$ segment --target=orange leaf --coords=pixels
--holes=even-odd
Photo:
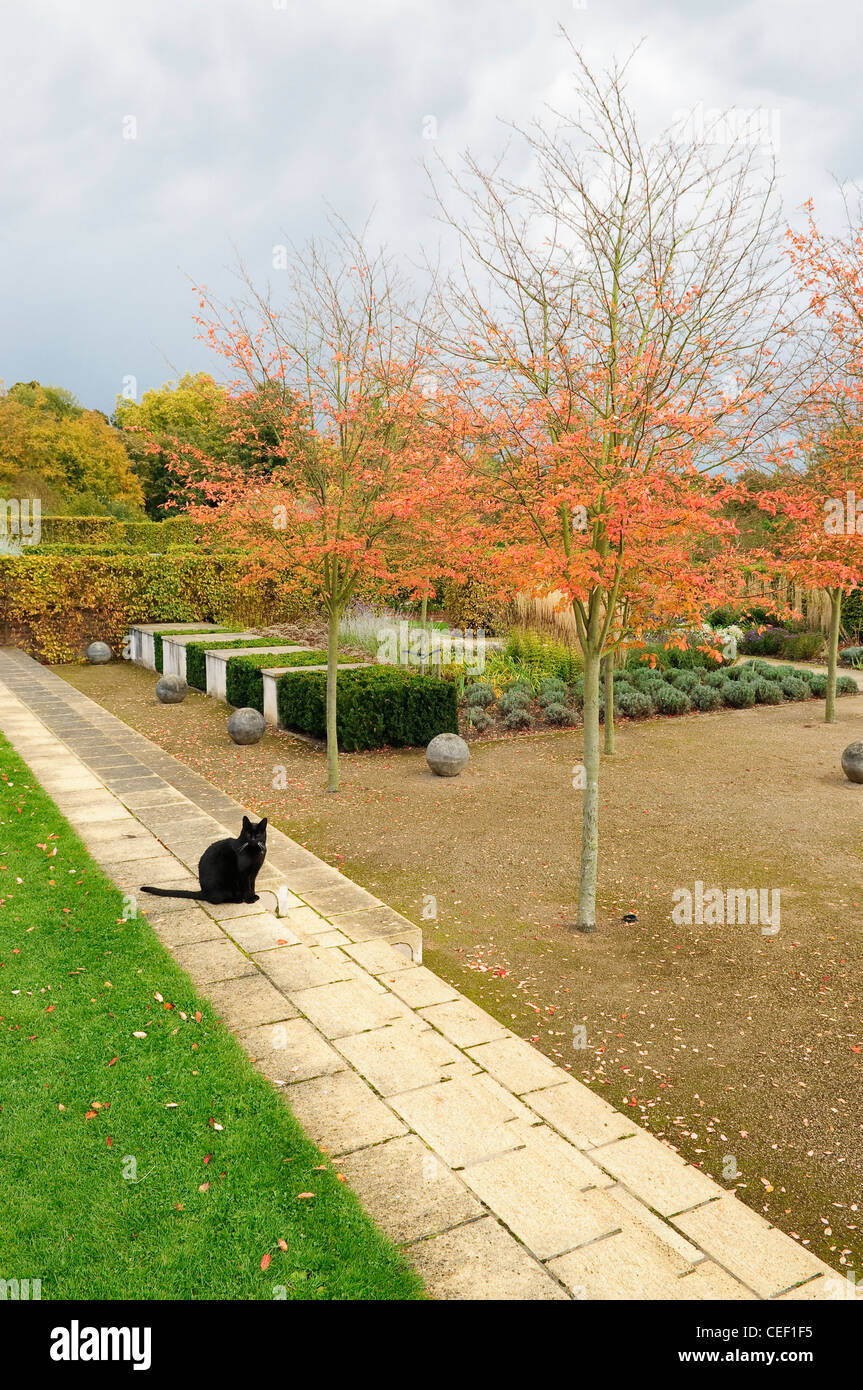
[[[271,1262],[271,1257],[270,1253],[266,1253],[262,1258],[260,1263],[260,1267],[262,1271],[266,1271],[269,1266]]]

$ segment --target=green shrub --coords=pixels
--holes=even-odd
[[[556,677],[550,677],[542,681],[538,695],[539,703],[546,708],[551,705],[565,703],[567,687],[565,683]]]
[[[634,670],[629,673],[628,679],[631,687],[643,693],[648,693],[658,682],[663,684],[664,680],[662,673],[645,668],[640,670]]]
[[[229,658],[226,669],[226,696],[228,703],[237,708],[254,708],[263,713],[263,678],[261,672],[269,667],[285,667],[322,666],[327,664],[327,651],[305,651],[301,652],[288,652],[249,656],[238,656]]]
[[[473,705],[468,708],[466,715],[466,722],[469,727],[480,733],[485,732],[493,723],[492,719],[485,709],[477,705]]]
[[[163,646],[163,639],[167,637],[174,636],[188,635],[195,630],[185,627],[169,630],[165,629],[160,632],[156,632],[153,636],[155,669],[161,674],[163,670],[164,655]]]
[[[707,671],[703,677],[702,686],[712,689],[722,691],[726,680],[726,672],[716,671],[715,672]]]
[[[409,669],[394,666],[372,665],[356,669],[338,671],[337,732],[339,746],[346,751],[360,751],[377,747],[424,746],[439,732],[458,732],[456,687],[452,683]],[[282,725],[323,739],[326,734],[326,672],[306,672],[282,675],[277,682],[278,719]]]
[[[504,650],[504,659],[516,669],[523,669],[535,684],[547,677],[554,677],[566,684],[574,680],[583,670],[583,659],[579,653],[564,643],[534,632],[515,629],[509,635]]]
[[[639,718],[648,717],[655,712],[654,704],[649,694],[632,687],[615,689],[615,708],[623,716],[629,718]]]
[[[781,679],[780,684],[787,700],[800,700],[810,698],[812,694],[809,684],[804,680],[794,675],[788,675]]]
[[[761,676],[757,676],[751,683],[755,693],[756,702],[775,705],[781,703],[784,698],[783,692],[779,683]]]
[[[692,669],[670,669],[665,676],[665,680],[686,693],[690,693],[701,685],[701,676]]]
[[[495,699],[495,693],[491,686],[483,682],[475,682],[466,687],[464,699],[469,707],[485,708],[493,703]]]
[[[532,698],[532,691],[529,685],[523,682],[516,682],[506,687],[500,697],[499,705],[502,712],[507,715],[517,710],[526,708]]]
[[[807,680],[811,693],[816,698],[826,698],[828,682],[826,675],[814,673]],[[838,680],[837,678],[837,694],[838,692]]]
[[[658,713],[668,715],[677,715],[691,710],[692,702],[688,694],[667,683],[657,684],[651,695],[654,705]]]
[[[746,708],[754,706],[756,702],[755,689],[751,681],[735,680],[727,680],[721,690],[721,694],[726,704],[733,708]]]
[[[563,701],[548,703],[544,709],[545,718],[551,725],[567,725],[575,722],[577,713]]]
[[[855,694],[859,693],[859,687],[856,681],[852,676],[837,676],[836,690],[838,695]],[[826,688],[824,693],[826,694]]]
[[[841,664],[851,666],[863,661],[863,646],[849,646],[840,650],[839,657]]]
[[[503,721],[506,729],[513,731],[523,729],[533,729],[535,725],[535,719],[528,710],[524,708],[513,708]]]
[[[251,647],[265,648],[286,645],[286,638],[275,638],[257,637],[253,639],[221,638],[214,634],[213,640],[204,640],[186,644],[186,680],[189,685],[202,691],[206,691],[206,666],[205,655],[206,651]],[[320,664],[321,660],[326,661],[326,653],[319,652],[315,654],[315,664]],[[291,654],[286,653],[280,664],[291,665],[295,663],[288,659]],[[298,656],[306,654],[298,652]]]
[[[721,690],[705,682],[692,691],[691,698],[694,707],[701,712],[707,712],[721,707],[723,702]]]
[[[782,655],[787,657],[791,660],[813,660],[819,653],[824,645],[824,637],[818,632],[801,632],[789,634],[782,649]]]

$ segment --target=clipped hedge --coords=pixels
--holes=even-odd
[[[5,644],[17,644],[34,657],[49,664],[76,660],[93,640],[104,640],[119,656],[130,625],[135,622],[213,622],[233,627],[252,627],[294,620],[314,610],[314,597],[286,593],[276,579],[254,579],[253,558],[238,551],[215,555],[193,550],[172,555],[169,563],[161,555],[68,556],[42,555],[35,549],[13,556],[0,556],[0,616]]]
[[[215,633],[212,640],[207,639],[186,645],[186,676],[187,684],[202,691],[206,691],[206,668],[205,653],[214,649],[223,650],[233,648],[259,647],[263,649],[270,647],[286,645],[286,639],[282,637],[229,638],[221,638]],[[290,661],[286,659],[276,664],[291,665]],[[230,671],[230,659],[227,670]],[[263,662],[256,662],[259,667]]]
[[[117,549],[131,549],[151,553],[162,552],[177,545],[190,547],[207,541],[210,528],[185,517],[174,517],[161,521],[146,520],[136,521],[124,521],[104,516],[44,516],[41,520],[41,545],[61,545],[75,547],[109,546]]]
[[[226,674],[226,694],[228,703],[237,708],[251,707],[263,713],[263,683],[262,670],[271,667],[298,667],[327,665],[327,651],[307,651],[259,656],[240,656],[228,658]]]
[[[454,684],[409,669],[377,665],[359,669],[340,671],[337,678],[337,730],[339,747],[348,752],[388,746],[425,746],[437,733],[458,731],[457,692]],[[277,684],[279,721],[284,726],[321,738],[326,735],[326,674],[322,672],[282,675]]]
[[[163,639],[167,637],[187,635],[195,629],[183,628],[164,630],[153,634],[154,656],[155,669],[161,674],[163,670],[164,658]],[[204,633],[208,629],[202,629]]]

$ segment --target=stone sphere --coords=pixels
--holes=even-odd
[[[188,689],[186,681],[174,674],[162,675],[156,684],[156,695],[160,702],[168,704],[179,703],[185,699]]]
[[[227,724],[228,733],[235,744],[242,745],[249,745],[257,743],[263,736],[266,726],[264,716],[257,710],[248,707],[235,710],[228,719]]]
[[[452,733],[441,733],[433,738],[426,749],[426,761],[433,772],[438,776],[451,777],[458,776],[468,763],[470,756],[468,745],[459,735]]]
[[[106,643],[99,641],[94,641],[88,647],[86,653],[87,660],[92,664],[104,664],[109,663],[112,659],[112,654],[111,649]]]
[[[841,758],[841,764],[846,777],[851,781],[857,783],[863,783],[863,742],[858,741],[850,744],[844,749]]]

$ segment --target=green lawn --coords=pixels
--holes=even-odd
[[[41,1278],[43,1299],[411,1299],[423,1296],[420,1281],[365,1215],[333,1163],[307,1138],[271,1085],[258,1073],[142,919],[122,921],[122,895],[100,871],[24,763],[0,741],[0,1278]]]

